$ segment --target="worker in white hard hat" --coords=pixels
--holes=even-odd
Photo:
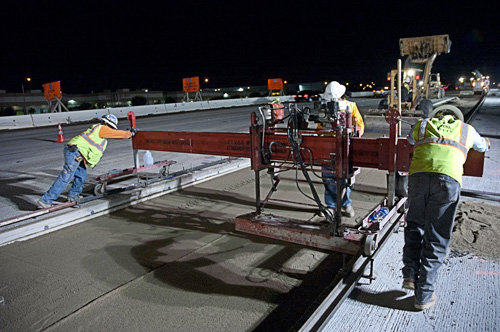
[[[352,123],[359,127],[360,137],[364,132],[364,124],[362,116],[357,107],[356,103],[346,100],[344,96],[345,95],[346,87],[336,81],[332,81],[326,86],[323,98],[329,101],[337,101],[339,104],[339,110],[343,112],[352,113]],[[336,183],[333,173],[329,172],[330,173],[323,172],[322,175],[325,189],[324,194],[325,205],[332,210],[336,210],[336,200],[337,198]],[[346,192],[342,200],[342,214],[347,217],[351,218],[355,216],[355,212],[351,205],[350,193],[351,191],[349,187],[346,187]],[[322,169],[328,171],[333,171],[333,168],[324,166]]]
[[[456,212],[460,197],[463,169],[469,148],[482,152],[488,151],[490,147],[489,139],[481,137],[473,127],[456,118],[452,115],[443,115],[438,117],[428,118],[432,115],[433,103],[425,98],[418,107],[423,111],[422,119],[418,120],[407,141],[415,146],[409,170],[408,196],[409,208],[406,219],[406,225],[404,233],[405,242],[403,250],[403,288],[415,291],[414,307],[421,310],[426,309],[434,305],[436,301],[435,287],[438,271],[442,264],[446,255],[451,236]]]
[[[63,170],[48,191],[36,203],[39,209],[47,208],[51,207],[53,201],[57,199],[68,184],[73,180],[73,184],[68,193],[67,201],[78,203],[79,196],[82,192],[87,173],[87,166],[94,168],[102,157],[107,145],[107,139],[127,139],[133,137],[137,131],[134,127],[130,131],[118,130],[118,120],[116,116],[112,114],[103,115],[99,124],[95,124],[79,135],[71,139],[64,147],[64,163]]]

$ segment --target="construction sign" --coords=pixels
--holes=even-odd
[[[283,80],[280,78],[275,78],[273,79],[268,79],[268,90],[282,90],[283,88]]]
[[[199,77],[192,77],[188,78],[183,78],[183,91],[187,93],[193,92],[197,92],[200,90]]]
[[[55,81],[57,82],[52,82],[43,84],[44,94],[45,99],[50,100],[61,98],[61,94],[60,81]]]

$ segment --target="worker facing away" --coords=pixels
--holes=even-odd
[[[87,175],[87,165],[91,168],[95,167],[102,157],[107,145],[107,139],[127,139],[132,137],[136,134],[136,129],[132,127],[131,131],[117,130],[118,121],[115,115],[109,114],[102,117],[101,122],[93,125],[88,129],[79,135],[71,139],[64,148],[64,163],[63,170],[48,191],[37,202],[37,208],[49,208],[53,201],[57,199],[68,184],[73,180],[73,184],[67,195],[67,201],[78,203],[79,196],[83,190],[84,183]]]
[[[362,116],[357,107],[356,103],[346,100],[344,95],[346,90],[345,86],[335,81],[332,81],[326,86],[323,98],[329,101],[337,101],[339,104],[339,110],[352,115],[352,123],[359,127],[359,131],[360,137],[364,132],[364,124]],[[337,195],[336,181],[334,176],[332,167],[322,166],[323,171],[332,171],[328,173],[323,172],[322,176],[324,183],[324,197],[325,205],[335,212]],[[350,196],[351,190],[347,185],[345,194],[342,198],[342,214],[347,217],[351,218],[355,216],[355,212],[351,205],[352,203]]]
[[[452,115],[446,115],[435,118],[428,118],[433,106],[429,100],[422,100],[420,108],[423,112],[422,118],[415,125],[408,138],[409,143],[415,146],[409,171],[408,198],[409,206],[404,234],[405,242],[403,250],[403,288],[415,290],[414,307],[421,310],[431,307],[436,301],[435,288],[438,272],[446,255],[452,232],[457,207],[459,202],[463,170],[469,148],[485,153],[490,147],[489,140],[481,137],[473,127],[457,119]]]

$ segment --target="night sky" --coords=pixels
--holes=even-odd
[[[188,1],[92,1],[5,1],[1,3],[2,30],[0,64],[0,90],[19,93],[25,76],[33,79],[25,89],[41,89],[43,83],[60,80],[63,93],[85,93],[124,88],[172,91],[182,89],[182,77],[198,76],[210,78],[206,87],[266,85],[268,78],[280,77],[291,83],[325,81],[374,82],[384,84],[386,73],[395,67],[399,57],[399,38],[445,34],[449,34],[452,44],[450,53],[438,56],[432,72],[441,72],[442,82],[453,83],[460,75],[468,75],[476,69],[498,81],[500,74],[500,20],[493,1],[467,1],[465,5],[455,1],[311,1]]]

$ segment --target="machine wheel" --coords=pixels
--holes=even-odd
[[[438,117],[442,115],[453,115],[458,119],[462,121],[464,121],[464,117],[461,111],[456,106],[450,105],[441,105],[434,109],[430,112],[429,117]]]
[[[377,243],[377,234],[368,234],[365,239],[365,241],[363,251],[364,256],[371,257],[374,253],[377,248],[378,244]]]
[[[94,190],[94,195],[100,195],[105,193],[106,191],[106,187],[105,183],[99,183],[95,185]]]

